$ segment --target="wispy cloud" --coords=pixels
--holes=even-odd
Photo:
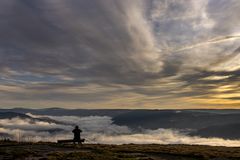
[[[202,107],[198,100],[194,100],[196,96],[203,96],[208,100],[219,93],[215,92],[216,89],[227,84],[238,84],[240,64],[239,58],[239,26],[240,2],[236,0],[202,0],[198,1],[192,0],[156,0],[149,1],[145,0],[123,0],[119,1],[109,0],[76,1],[72,0],[50,0],[35,1],[1,0],[0,5],[0,73],[1,107],[13,107],[21,105],[27,107],[70,107],[75,108],[79,106],[89,108],[174,108],[181,103],[184,108]],[[208,107],[216,107],[209,103]],[[228,77],[219,79],[215,77]],[[213,76],[217,81],[212,81]]]

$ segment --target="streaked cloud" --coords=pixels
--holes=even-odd
[[[76,1],[72,0],[47,0],[35,1],[1,0],[0,5],[0,89],[1,107],[14,107],[18,106],[29,107],[114,108],[204,108],[214,107],[222,103],[221,108],[233,107],[238,108],[239,104],[238,97],[240,66],[239,53],[240,29],[240,2],[236,0],[150,0],[93,0],[89,1],[85,0]],[[220,89],[226,85],[230,86],[227,91]]]

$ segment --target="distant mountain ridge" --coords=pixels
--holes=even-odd
[[[28,119],[34,121],[41,121],[51,123],[55,123],[64,124],[61,122],[59,122],[55,120],[51,119],[47,117],[43,117],[35,118],[25,114],[26,113],[21,113],[13,112],[7,111],[9,112],[0,112],[0,119],[10,119],[15,118]]]
[[[159,112],[163,111],[176,112],[187,112],[204,113],[223,114],[240,114],[240,109],[192,109],[174,110],[176,109],[170,110],[150,109],[74,109],[54,108],[48,108],[38,109],[18,108],[14,108],[10,109],[0,109],[0,112],[7,112],[26,113],[31,113],[41,115],[46,115],[65,116],[75,116],[73,115],[80,116],[87,116],[91,115],[104,116],[108,116],[115,117],[115,116],[127,113],[130,113],[138,111],[155,111]]]
[[[7,119],[5,118],[9,119],[18,117],[21,118],[25,118],[23,119],[28,118],[30,118],[28,119],[33,118],[23,113],[20,113],[8,111],[6,112],[0,112],[0,119]]]
[[[125,110],[119,109],[88,109],[70,109],[56,108],[38,109],[34,109],[18,108],[15,108],[11,109],[0,109],[0,112],[13,112],[26,114],[24,113],[30,113],[39,115],[43,115],[60,116],[98,116],[107,116],[114,117],[118,115],[126,113],[131,111],[132,110],[124,109]]]
[[[235,123],[240,121],[240,113],[228,114],[221,114],[204,112],[192,111],[185,110],[179,111],[173,111],[167,110],[163,111],[157,110],[159,111],[150,111],[136,110],[131,112],[114,117],[113,120],[116,124],[121,125],[126,125],[131,127],[132,128],[136,128],[141,127],[151,129],[165,128],[186,129],[186,128],[193,129],[199,129],[204,128],[207,126],[217,125],[230,124]]]
[[[227,139],[240,139],[240,123],[238,122],[239,123],[227,124],[223,125],[209,126],[205,128],[203,128],[191,133],[190,135],[195,136],[199,136],[208,138],[215,137]]]
[[[190,130],[189,135],[193,136],[210,137],[214,137],[230,139],[240,139],[240,110],[127,110],[129,109],[123,110],[105,109],[103,110],[99,109],[95,110],[73,109],[70,110],[66,109],[55,108],[45,109],[32,109],[17,108],[13,109],[0,109],[0,119],[11,118],[17,117],[25,119],[30,119],[34,121],[42,121],[59,124],[63,122],[59,122],[47,117],[39,118],[35,118],[25,114],[30,113],[38,115],[63,116],[77,116],[81,117],[92,116],[107,116],[112,117],[113,123],[120,126],[127,126],[133,130],[140,131],[143,129],[151,129],[153,130],[161,128],[170,129]],[[56,128],[50,131],[49,132],[61,131]]]

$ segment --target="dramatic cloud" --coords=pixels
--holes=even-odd
[[[78,1],[70,0],[44,0],[38,1],[0,0],[0,89],[1,107],[14,107],[18,106],[31,107],[112,108],[214,108],[218,106],[222,108],[238,108],[240,103],[239,99],[240,51],[240,21],[239,17],[240,11],[240,2],[236,0],[121,0],[82,0]],[[228,91],[220,90],[228,85]]]

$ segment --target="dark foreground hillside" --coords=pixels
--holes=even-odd
[[[77,145],[60,145],[53,143],[33,143],[35,144],[27,143],[0,143],[0,159],[3,160],[68,160],[240,160],[240,148],[219,147],[201,146],[179,145],[159,145],[155,144],[139,145],[135,144],[119,145],[110,145],[90,144],[86,144],[81,146]]]

